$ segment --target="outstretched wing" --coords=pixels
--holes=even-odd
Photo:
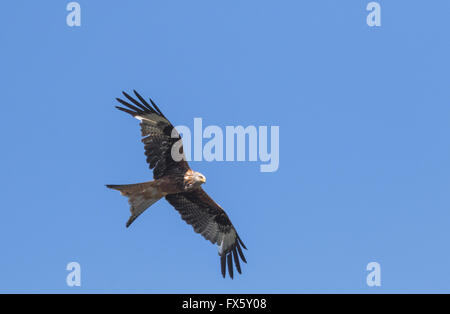
[[[195,232],[199,233],[206,239],[219,246],[219,252],[221,264],[221,271],[224,278],[226,274],[226,265],[228,265],[228,271],[231,278],[233,278],[233,259],[237,270],[240,274],[241,272],[239,257],[246,263],[245,257],[242,251],[241,246],[246,249],[245,245],[240,238],[225,211],[216,203],[208,195],[201,187],[192,191],[167,195],[166,199],[181,215],[182,219],[192,226]]]
[[[116,98],[119,102],[127,108],[116,106],[116,108],[129,114],[141,121],[140,125],[141,127],[142,141],[145,146],[145,153],[150,169],[153,169],[154,178],[157,179],[162,177],[167,174],[184,173],[190,168],[185,160],[181,137],[173,126],[160,110],[154,102],[150,99],[151,105],[138,93],[135,90],[134,93],[138,100],[135,99],[125,92],[123,94],[129,102]],[[172,155],[172,148],[177,142],[178,156],[174,159]]]

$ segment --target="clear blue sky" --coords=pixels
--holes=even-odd
[[[0,70],[1,95],[0,118],[1,155],[0,292],[191,292],[274,292],[450,292],[450,144],[449,59],[450,1],[382,1],[382,26],[376,30],[366,25],[366,1],[253,1],[135,1],[129,2],[81,0],[82,26],[71,28],[66,25],[66,1],[9,1],[2,4],[0,14]],[[276,173],[261,173],[255,162],[191,162],[191,166],[207,176],[206,191],[226,209],[248,248],[243,274],[233,280],[221,279],[217,249],[192,231],[166,201],[157,202],[128,230],[124,226],[129,214],[126,199],[103,185],[139,182],[152,179],[140,144],[138,122],[113,108],[121,91],[134,89],[155,99],[173,124],[193,126],[193,117],[202,117],[205,125],[280,125],[280,167]],[[78,261],[82,268],[82,287],[66,286],[66,263]],[[366,285],[366,264],[376,261],[381,265],[382,287],[371,288]]]

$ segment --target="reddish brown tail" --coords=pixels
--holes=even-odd
[[[154,180],[149,182],[135,184],[121,185],[105,185],[109,188],[114,189],[120,191],[122,195],[126,196],[130,205],[131,216],[130,217],[126,224],[126,227],[129,227],[137,217],[142,214],[145,210],[160,199],[163,195],[159,192],[158,188],[154,184]]]

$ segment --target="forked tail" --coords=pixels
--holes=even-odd
[[[155,185],[153,181],[148,182],[135,184],[121,185],[106,185],[106,187],[120,191],[122,195],[126,196],[130,205],[131,216],[130,217],[126,224],[127,229],[133,222],[133,221],[149,207],[160,199],[161,199],[163,195]]]

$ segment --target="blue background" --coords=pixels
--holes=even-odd
[[[1,153],[0,292],[195,292],[288,292],[450,292],[450,234],[449,55],[450,1],[382,1],[382,27],[373,29],[366,25],[366,1],[237,1],[142,1],[124,2],[79,0],[82,10],[81,28],[66,26],[66,1],[9,1],[2,4],[0,14],[0,77],[1,95],[0,118]],[[280,125],[280,167],[276,173],[261,173],[257,162],[190,162],[191,167],[207,175],[206,191],[226,209],[249,250],[242,274],[233,280],[221,278],[216,247],[195,234],[166,201],[159,201],[127,230],[124,225],[129,216],[127,200],[103,184],[144,182],[153,178],[146,165],[137,121],[114,109],[115,97],[133,88],[155,99],[174,125],[193,125],[193,117],[203,117],[203,125]],[[366,285],[366,264],[374,261],[381,264],[382,286],[374,289]],[[75,260],[82,267],[82,286],[71,288],[66,285],[66,265]]]

